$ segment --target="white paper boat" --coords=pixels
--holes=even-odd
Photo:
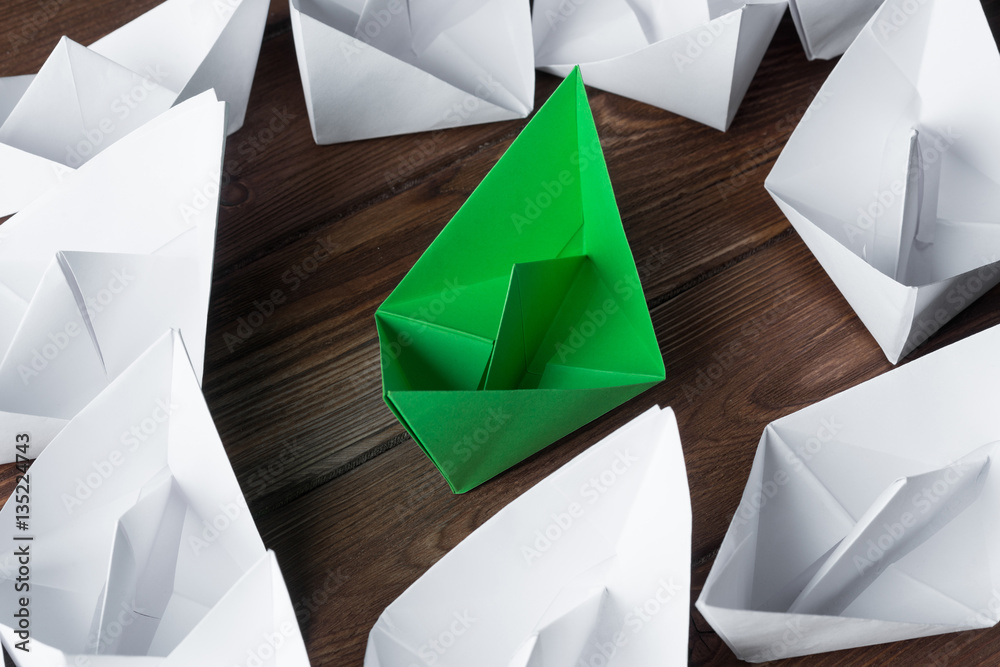
[[[309,662],[289,596],[273,554],[265,550],[213,423],[179,334],[168,331],[73,420],[27,470],[18,493],[29,495],[29,510],[19,509],[15,493],[0,512],[0,607],[0,639],[17,667],[63,667],[84,664],[94,667],[213,667],[236,664],[264,667],[305,667]],[[24,564],[29,572],[20,596],[15,591]],[[18,614],[27,609],[29,627],[22,630]],[[32,438],[22,439],[33,456]]]
[[[1000,620],[1000,594],[994,577],[1000,566],[1000,476],[1000,423],[995,419],[1000,392],[995,379],[1000,371],[1000,327],[994,327],[770,424],[763,433],[744,494],[696,606],[740,659],[758,662],[992,626]]]
[[[536,64],[539,69],[565,77],[578,63],[588,85],[651,104],[724,131],[730,126],[786,8],[786,0],[751,0],[747,2],[723,3],[706,0],[602,0],[598,2],[569,2],[565,0],[536,0],[532,16]]]
[[[307,109],[316,144],[327,144],[526,117],[533,107],[535,81],[528,5],[518,0],[290,0],[292,27]]]
[[[32,431],[39,453],[51,437],[169,328],[182,329],[187,337],[199,381],[204,363],[206,324],[211,285],[222,158],[225,141],[225,106],[209,91],[166,111],[67,176],[63,181],[0,227],[0,432]],[[11,451],[0,448],[0,461],[14,460]]]
[[[890,2],[875,15],[838,64],[788,142],[766,182],[767,189],[893,364],[897,362],[1000,279],[1000,56],[978,0],[928,0],[900,18]]]
[[[507,506],[446,555],[384,611],[369,637],[364,667],[408,667],[413,664],[433,664],[442,667],[570,667],[597,664],[613,667],[686,664],[689,614],[691,508],[683,457],[674,414],[654,407],[585,452]]]
[[[12,215],[61,180],[62,174],[80,166],[127,134],[178,103],[211,89],[228,105],[227,132],[236,132],[243,124],[269,4],[267,0],[168,0],[85,48],[63,36],[37,75],[0,78],[0,216]]]

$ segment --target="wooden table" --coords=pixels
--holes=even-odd
[[[675,408],[683,440],[694,510],[692,601],[696,599],[741,496],[762,429],[767,423],[891,369],[878,346],[764,190],[763,182],[792,129],[834,64],[806,61],[787,13],[730,131],[724,134],[638,102],[595,90],[588,91],[611,176],[667,368],[666,381],[470,493],[456,497],[382,402],[374,312],[526,124],[518,121],[455,129],[439,135],[414,135],[323,147],[312,143],[285,1],[273,0],[245,125],[229,139],[209,326],[204,390],[213,416],[266,544],[278,554],[314,665],[361,665],[369,630],[385,606],[468,534],[545,476],[655,403]],[[6,0],[0,38],[0,76],[35,72],[63,33],[85,45],[156,4],[158,0]],[[787,665],[1000,665],[1000,628],[787,660]],[[969,307],[909,358],[916,358],[1000,322],[1000,292],[993,290]],[[689,652],[692,665],[731,665],[739,662],[692,606]],[[246,336],[234,341],[239,324],[277,291],[283,301]],[[558,79],[539,73],[535,108],[550,95]],[[329,253],[313,272],[302,268],[318,244]],[[1000,27],[1000,1],[984,2],[995,33]],[[12,474],[7,466],[0,494],[10,494]],[[737,341],[739,354],[726,353]]]

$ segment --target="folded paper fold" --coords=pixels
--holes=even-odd
[[[316,144],[327,144],[525,117],[534,104],[534,70],[531,46],[529,7],[513,0],[410,0],[403,2],[396,0],[290,0],[293,33],[308,114]]]
[[[1000,565],[999,518],[993,510],[1000,487],[991,463],[1000,450],[1000,432],[993,417],[997,393],[993,379],[1000,366],[1000,328],[993,328],[772,423],[762,436],[744,494],[696,606],[740,659],[757,662],[991,626],[1000,620],[994,573]]]
[[[765,184],[769,192],[891,361],[895,364],[1000,279],[1000,127],[995,113],[1000,107],[1000,57],[980,4],[974,0],[932,0],[914,5],[890,0],[874,15],[831,74],[786,145]],[[955,76],[958,71],[974,71],[976,76]],[[905,22],[897,15],[905,5]]]
[[[9,621],[0,621],[0,639],[18,667],[59,666],[85,660],[97,665],[217,666],[255,655],[259,665],[298,667],[309,663],[281,575],[272,554],[265,550],[218,436],[179,334],[168,331],[71,421],[29,468],[22,483],[30,485],[31,511],[26,526],[15,526],[15,502],[8,502],[0,513],[5,549],[0,555],[0,577],[14,590],[18,548],[31,550],[32,572],[28,591],[32,621],[28,652],[14,648],[23,638]],[[17,604],[13,591],[0,598],[11,614]]]
[[[443,667],[478,665],[485,667],[571,667],[581,664],[600,664],[612,667],[686,664],[689,609],[691,512],[683,455],[672,410],[654,407],[589,449],[504,508],[439,561],[384,611],[369,636],[365,667],[402,667],[431,661]]]
[[[664,368],[632,255],[623,230],[596,131],[578,73],[561,85],[375,314],[382,356],[384,400],[458,493],[467,491],[663,379]]]
[[[0,78],[0,172],[5,185],[0,191],[0,217],[14,213],[57,184],[70,172],[174,105],[211,90],[228,105],[227,129],[230,134],[242,127],[268,9],[267,0],[167,0],[87,47],[63,36],[37,75]]]
[[[895,481],[877,498],[807,583],[788,609],[791,613],[834,615],[841,613],[863,593],[888,566],[898,561],[932,536],[976,499],[989,468],[988,459],[972,462],[957,462],[947,467]],[[897,519],[906,532],[892,535],[894,542],[882,551],[875,563],[864,556],[870,542],[876,544],[886,526],[895,526]],[[923,490],[941,488],[942,492],[935,496],[935,505],[919,516],[911,519],[910,504]]]
[[[75,171],[66,175],[65,180],[2,225],[0,244],[0,431],[32,431],[39,453],[51,437],[169,328],[181,329],[188,338],[197,377],[201,377],[212,274],[222,157],[225,143],[225,107],[210,91],[182,103],[148,122]],[[11,452],[0,452],[0,460],[13,460]]]
[[[724,131],[730,126],[785,10],[786,0],[753,0],[728,4],[703,0],[673,0],[665,3],[646,0],[606,0],[601,2],[569,4],[561,0],[537,0],[533,12],[533,36],[537,68],[564,77],[579,63],[587,82],[595,87],[651,104]]]

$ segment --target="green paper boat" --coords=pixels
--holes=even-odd
[[[385,402],[458,494],[472,489],[666,378],[665,370],[633,258],[624,231],[579,70],[575,71],[562,83],[376,313]]]

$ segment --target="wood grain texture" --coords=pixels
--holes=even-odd
[[[646,105],[592,89],[588,92],[618,202],[667,367],[666,381],[467,495],[456,497],[382,403],[374,312],[526,124],[524,120],[322,147],[311,140],[285,1],[273,0],[245,125],[228,140],[203,390],[231,460],[267,544],[278,553],[315,665],[361,665],[368,632],[383,608],[468,534],[538,481],[653,404],[671,405],[677,413],[689,474],[694,515],[692,602],[698,595],[742,492],[761,431],[767,423],[891,369],[878,347],[763,189],[763,181],[792,130],[835,63],[806,61],[787,14],[730,131],[724,134]],[[0,33],[0,76],[36,71],[62,33],[86,44],[155,5],[157,0],[90,0],[86,3],[8,0]],[[1000,632],[997,628],[785,661],[790,665],[1000,665]],[[1000,322],[1000,292],[993,290],[967,309],[909,358],[915,358]],[[692,606],[690,663],[709,667],[739,662]],[[559,80],[539,73],[535,107],[551,94]],[[0,467],[0,498],[12,490],[13,469]],[[1000,1],[984,2],[995,32],[1000,24]]]

